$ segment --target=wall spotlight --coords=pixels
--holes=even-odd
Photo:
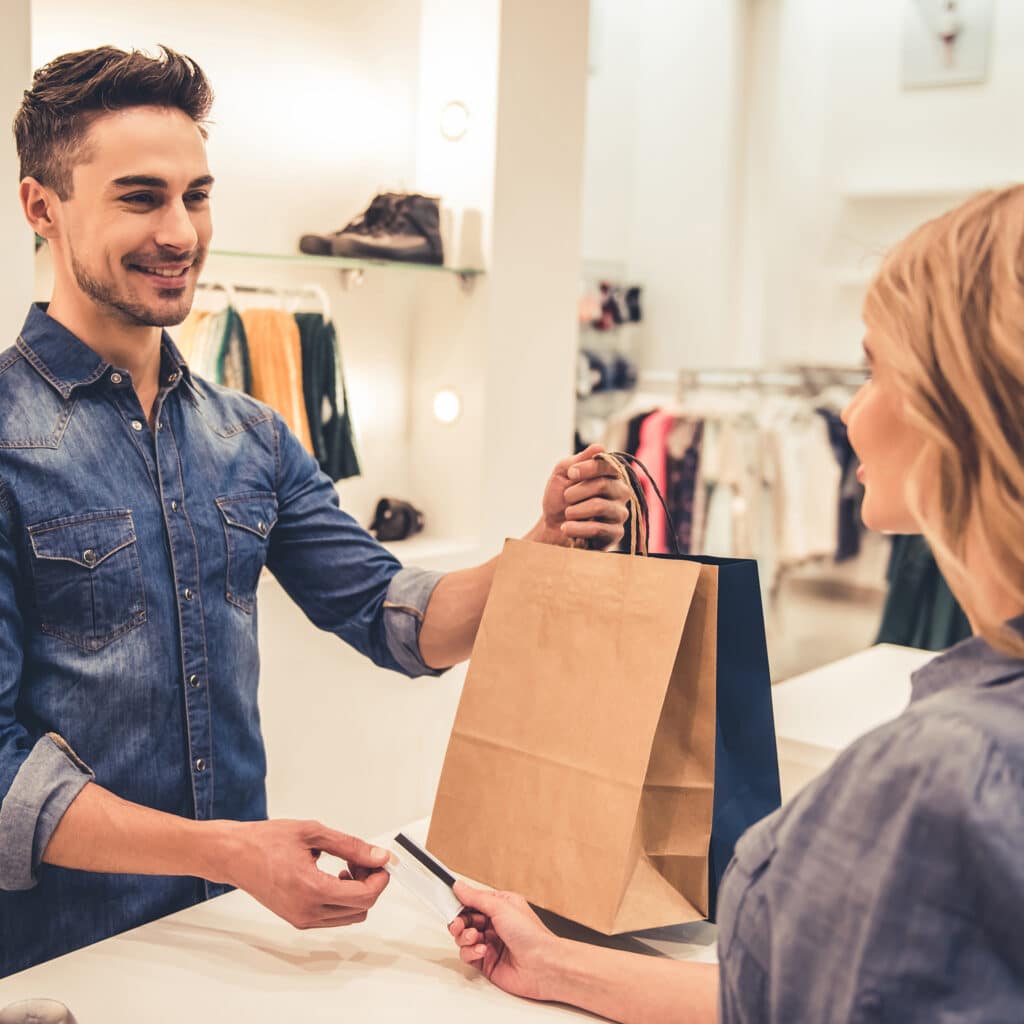
[[[443,137],[450,141],[459,141],[468,131],[469,112],[466,106],[460,101],[451,101],[442,109],[440,120],[440,130]]]
[[[457,419],[461,411],[461,399],[455,391],[448,389],[437,391],[433,400],[433,415],[441,424],[451,424]]]

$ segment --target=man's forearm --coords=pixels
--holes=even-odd
[[[388,853],[345,833],[338,832],[316,821],[279,820],[244,822],[225,820],[198,822],[124,801],[92,782],[84,787],[64,814],[42,857],[49,864],[95,872],[192,876],[239,887],[292,925],[301,928],[348,925],[363,920],[388,881],[383,868]],[[345,859],[352,875],[337,876],[318,867],[320,852]]]
[[[470,656],[493,579],[497,562],[496,558],[479,566],[446,574],[438,583],[430,597],[419,634],[420,654],[426,664],[435,669],[443,669],[462,662]]]
[[[224,866],[229,864],[233,822],[199,822],[159,811],[123,800],[95,783],[88,783],[69,806],[44,851],[43,861],[57,866],[97,872],[160,875],[189,875],[217,882],[227,881]]]
[[[420,654],[426,664],[433,669],[445,669],[466,660],[470,657],[494,576],[498,557],[478,566],[446,574],[436,586],[430,598],[419,634]],[[524,536],[524,540],[557,545],[567,542],[558,530],[548,527],[542,519]]]

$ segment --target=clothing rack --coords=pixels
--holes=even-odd
[[[777,390],[795,393],[812,393],[834,386],[857,388],[864,382],[865,372],[862,367],[834,364],[785,364],[778,367],[683,369],[674,377],[679,398],[688,392],[701,387],[725,390]]]
[[[237,305],[236,295],[240,294],[251,295],[268,295],[282,300],[288,298],[298,299],[314,297],[320,304],[324,321],[330,320],[330,301],[326,290],[318,284],[310,283],[294,286],[239,284],[212,280],[198,282],[197,289],[208,291],[220,291],[224,292],[230,305]]]

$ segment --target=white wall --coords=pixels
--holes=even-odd
[[[583,254],[587,260],[625,264],[628,274],[644,285],[646,349],[641,358],[649,368],[718,364],[734,339],[736,318],[735,269],[738,242],[737,199],[742,117],[742,69],[747,13],[746,0],[677,0],[642,0],[626,5],[613,0],[595,0],[587,120]]]
[[[859,361],[859,308],[867,278],[882,251],[916,223],[947,208],[970,190],[1024,177],[1024,134],[1017,130],[1024,87],[1024,3],[997,2],[988,82],[960,87],[904,90],[901,83],[902,31],[910,2],[863,0],[855,4],[814,0],[747,0],[717,3],[593,0],[596,23],[589,94],[583,254],[590,259],[623,260],[646,287],[647,369],[802,361],[850,364]]]
[[[637,82],[636,69],[641,62],[640,50],[645,43],[644,20],[637,17],[633,6],[612,0],[591,0],[585,138],[584,197],[582,236],[582,253],[585,261],[592,264],[621,264],[628,260],[633,229],[633,207],[635,190]]]
[[[216,177],[216,244],[219,248],[296,252],[296,232],[339,227],[381,187],[413,186],[419,13],[419,0],[376,0],[372,7],[356,0],[308,0],[298,5],[272,0],[183,0],[170,6],[158,0],[95,0],[80,5],[62,0],[32,0],[34,66],[62,52],[107,43],[124,47],[152,48],[162,42],[196,58],[211,79],[216,97],[208,151]]]
[[[0,277],[0,350],[13,343],[23,322],[32,292],[31,258],[33,237],[23,218],[17,194],[18,164],[13,143],[8,129],[0,153],[0,230],[7,262]],[[30,46],[30,0],[5,0],[3,11],[3,33],[0,39],[0,105],[4,112],[4,124],[9,125],[21,100],[23,92],[31,83]]]
[[[775,35],[762,38],[761,61],[772,59],[765,52],[774,41],[779,95],[764,132],[772,141],[765,159],[774,190],[771,217],[759,239],[768,288],[774,304],[764,322],[763,349],[767,359],[851,363],[860,360],[860,307],[866,283],[883,252],[918,223],[951,207],[974,190],[1020,178],[1024,172],[1024,136],[1009,127],[1017,124],[1024,79],[1024,5],[997,3],[989,79],[981,85],[904,90],[901,79],[902,36],[907,5],[875,0],[860,3],[823,5],[813,0],[773,0],[767,16]]]

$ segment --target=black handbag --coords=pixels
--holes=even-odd
[[[407,501],[393,498],[382,498],[377,504],[373,521],[369,528],[379,541],[393,541],[405,539],[421,531],[424,526],[424,515]]]

